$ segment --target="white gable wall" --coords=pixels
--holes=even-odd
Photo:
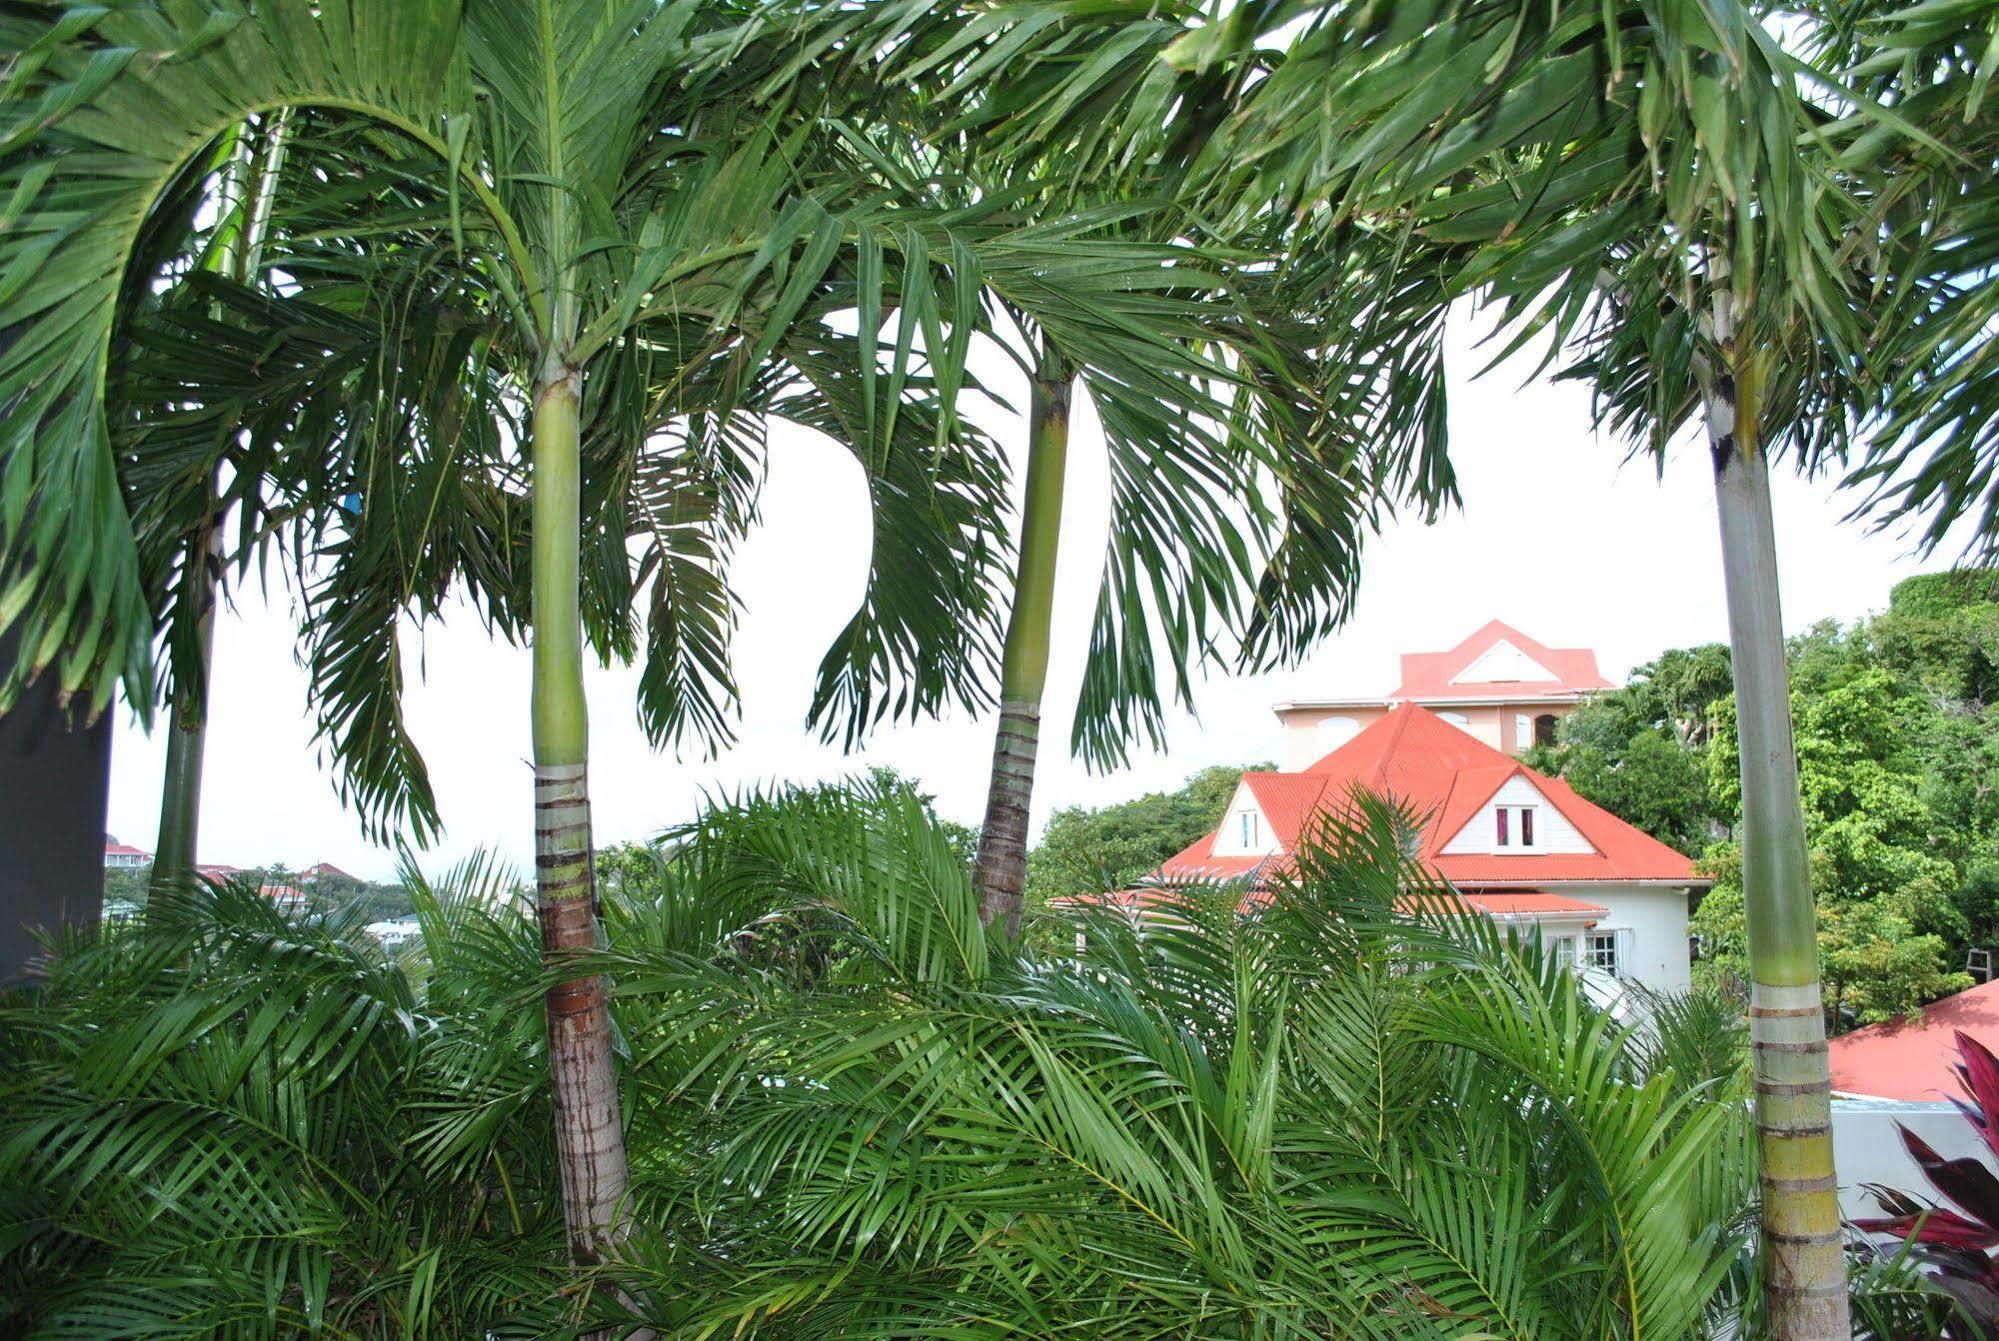
[[[1441,849],[1443,855],[1476,854],[1515,855],[1570,854],[1590,854],[1596,849],[1527,777],[1517,775],[1506,782]],[[1518,819],[1510,823],[1511,846],[1500,847],[1497,842],[1497,822],[1493,811],[1500,806],[1515,807],[1534,806],[1534,846],[1521,846]]]
[[[1560,678],[1509,641],[1502,640],[1485,651],[1468,666],[1452,678],[1452,683],[1467,684],[1509,682],[1558,682]]]
[[[1267,818],[1263,813],[1247,783],[1239,782],[1238,787],[1227,809],[1211,850],[1213,856],[1256,856],[1276,853],[1279,848]],[[1245,841],[1245,817],[1248,817],[1248,841]]]

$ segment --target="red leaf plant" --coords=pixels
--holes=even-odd
[[[1956,1298],[1965,1315],[1976,1322],[1981,1341],[1999,1341],[1999,1262],[1990,1253],[1999,1243],[1999,1177],[1981,1160],[1970,1156],[1948,1160],[1901,1122],[1896,1123],[1905,1147],[1943,1203],[1925,1204],[1899,1191],[1869,1184],[1868,1190],[1889,1214],[1853,1222],[1858,1230],[1892,1235],[1909,1243],[1919,1259],[1934,1270],[1938,1284]],[[1999,1131],[1992,1123],[1999,1110],[1999,1059],[1983,1044],[1962,1031],[1955,1032],[1958,1077],[1970,1100],[1952,1099],[1995,1156],[1999,1158]]]

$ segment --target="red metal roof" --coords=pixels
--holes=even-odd
[[[1580,797],[1566,783],[1540,774],[1421,707],[1404,703],[1300,774],[1246,772],[1242,778],[1264,813],[1282,857],[1292,853],[1313,824],[1337,817],[1357,788],[1397,801],[1424,821],[1418,858],[1436,874],[1461,887],[1581,881],[1704,883],[1687,857]],[[1505,782],[1522,775],[1578,830],[1593,850],[1585,853],[1445,854],[1441,851]],[[1162,864],[1159,874],[1166,879],[1224,878],[1252,874],[1272,857],[1216,857],[1211,850],[1218,835],[1212,832]]]
[[[1600,674],[1593,649],[1552,649],[1498,620],[1492,620],[1454,648],[1442,652],[1402,654],[1401,659],[1402,684],[1389,696],[1390,700],[1445,701],[1496,698],[1510,700],[1540,698],[1570,700],[1588,692],[1613,688]],[[1549,680],[1459,681],[1457,677],[1500,642],[1508,643],[1553,675]]]
[[[1863,1027],[1829,1041],[1833,1090],[1840,1092],[1894,1100],[1945,1101],[1961,1095],[1955,1069],[1957,1058],[1955,1035],[1960,1030],[1999,1051],[1999,981],[1983,984],[1925,1006],[1919,1016]]]
[[[1471,906],[1490,915],[1513,917],[1600,917],[1608,915],[1608,908],[1581,900],[1537,890],[1514,891],[1460,891],[1458,896]]]
[[[104,849],[105,855],[151,856],[145,850],[122,843],[107,835]]]

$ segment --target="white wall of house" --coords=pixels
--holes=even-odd
[[[1646,885],[1616,885],[1591,882],[1564,884],[1550,882],[1541,889],[1605,907],[1606,911],[1585,934],[1614,935],[1617,940],[1617,975],[1655,991],[1670,992],[1686,991],[1691,985],[1691,961],[1688,942],[1689,896],[1684,888]],[[1587,962],[1588,946],[1580,947]]]
[[[1908,1155],[1895,1124],[1901,1121],[1947,1159],[1970,1157],[1991,1166],[1995,1162],[1969,1121],[1948,1102],[1912,1103],[1885,1100],[1836,1098],[1832,1105],[1834,1156],[1842,1214],[1849,1218],[1876,1216],[1884,1212],[1862,1185],[1872,1183],[1899,1190],[1929,1205],[1942,1200]]]
[[[1482,854],[1506,855],[1589,854],[1596,849],[1525,775],[1509,779],[1440,850],[1445,855]],[[1533,809],[1533,844],[1523,844],[1519,810]],[[1508,844],[1499,844],[1496,810],[1509,809]]]
[[[1224,815],[1223,821],[1211,849],[1214,856],[1236,856],[1267,855],[1279,851],[1279,846],[1268,822],[1247,783],[1240,782]]]

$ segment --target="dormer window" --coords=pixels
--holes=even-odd
[[[1258,817],[1257,813],[1251,810],[1244,810],[1238,814],[1239,826],[1239,842],[1244,849],[1252,849],[1258,846],[1260,839]]]
[[[1500,848],[1533,848],[1535,844],[1535,806],[1499,806],[1495,808],[1496,824],[1496,845]]]

